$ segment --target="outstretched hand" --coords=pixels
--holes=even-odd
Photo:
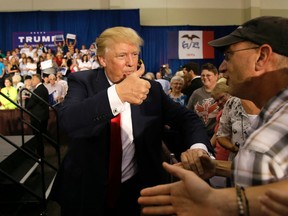
[[[288,196],[286,192],[284,191],[273,189],[269,189],[265,194],[259,198],[261,205],[261,210],[263,214],[263,215],[267,216],[272,215],[283,216],[287,216],[288,214]]]
[[[122,102],[127,102],[133,104],[139,105],[142,104],[145,99],[146,99],[149,92],[150,87],[151,87],[150,83],[146,80],[145,79],[141,79],[141,76],[144,74],[145,68],[144,64],[141,64],[141,66],[139,69],[128,76],[121,82],[117,84],[116,85],[116,90]]]
[[[143,206],[142,210],[144,214],[151,215],[166,215],[177,214],[178,216],[199,215],[216,215],[215,209],[217,209],[216,202],[217,197],[216,190],[212,188],[204,181],[192,172],[177,166],[170,165],[164,161],[163,166],[168,172],[174,176],[179,178],[181,180],[176,182],[168,184],[160,185],[154,187],[148,188],[142,190],[140,197],[137,202]]]

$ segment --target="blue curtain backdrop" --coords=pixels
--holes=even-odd
[[[218,67],[222,60],[224,54],[215,51],[215,59],[196,59],[190,60],[168,59],[168,36],[169,32],[176,32],[180,30],[201,30],[214,31],[215,39],[227,34],[234,30],[237,26],[140,26],[140,20],[139,9],[132,9],[130,10],[94,10],[72,11],[45,11],[23,12],[0,12],[0,48],[3,51],[12,50],[12,36],[13,32],[46,31],[63,31],[65,36],[68,33],[77,34],[77,43],[76,47],[80,48],[82,44],[89,46],[104,29],[114,26],[125,26],[133,28],[141,35],[144,40],[144,45],[141,51],[141,55],[146,67],[146,71],[157,72],[162,64],[168,63],[174,74],[182,65],[190,61],[198,62],[200,65],[208,61],[215,64]]]
[[[72,11],[62,11],[64,12],[56,11],[51,12],[46,11],[22,12],[0,13],[0,25],[1,29],[0,34],[0,48],[5,51],[13,49],[12,44],[12,36],[13,32],[47,31],[63,31],[65,36],[68,33],[77,34],[77,47],[81,48],[82,43],[89,46],[104,29],[114,26],[126,26],[134,29],[140,33],[140,22],[139,11],[137,8],[132,10],[94,10]]]
[[[201,65],[206,62],[210,62],[215,64],[218,68],[223,59],[223,53],[219,52],[215,49],[215,59],[193,59],[189,60],[173,59],[169,59],[168,53],[172,50],[169,50],[169,45],[168,34],[172,32],[177,32],[183,30],[191,30],[210,31],[214,31],[214,37],[215,39],[226,35],[236,29],[236,26],[159,26],[155,27],[145,26],[141,26],[141,33],[144,40],[144,45],[142,55],[143,60],[145,64],[150,66],[147,69],[153,72],[159,71],[161,65],[168,63],[174,74],[181,66],[191,61],[197,62]],[[176,49],[175,52],[179,52]]]

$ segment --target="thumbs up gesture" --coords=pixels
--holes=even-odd
[[[151,87],[150,83],[146,80],[139,78],[144,74],[145,68],[144,64],[141,64],[141,67],[136,71],[128,76],[121,82],[117,84],[116,85],[116,90],[118,95],[122,102],[127,102],[131,104],[135,104],[138,105],[142,104],[145,99],[146,99],[149,92],[150,87]]]

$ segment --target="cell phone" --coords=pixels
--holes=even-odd
[[[137,69],[138,71],[143,63],[143,60],[141,59],[139,59],[138,62],[137,67]]]

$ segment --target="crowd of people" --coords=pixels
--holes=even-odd
[[[218,96],[212,91],[213,98],[218,104],[225,101],[222,113],[216,125],[216,139],[221,146],[229,150],[229,154],[225,156],[227,160],[218,160],[206,154],[197,155],[201,162],[194,166],[182,161],[175,166],[170,165],[164,162],[163,166],[170,174],[175,176],[179,181],[143,189],[138,201],[143,207],[143,213],[149,215],[243,215],[279,215],[283,216],[288,214],[287,177],[288,158],[287,133],[287,91],[288,59],[287,44],[282,42],[288,39],[286,32],[288,28],[288,19],[282,17],[264,16],[255,18],[246,22],[230,34],[210,42],[208,44],[224,52],[224,59],[219,68],[226,78],[229,89],[229,94],[224,90]],[[216,176],[225,177],[231,181],[229,185],[224,185],[220,188],[216,188],[211,184],[207,184],[207,179],[211,180]],[[213,70],[209,74],[205,72],[205,78],[213,82]],[[214,88],[218,87],[214,80]]]
[[[237,36],[231,36],[226,44],[221,39],[210,43],[213,47],[218,47],[225,52],[225,57],[219,68],[208,62],[200,66],[195,61],[183,66],[181,71],[174,73],[162,66],[159,72],[144,72],[144,63],[137,69],[139,50],[143,42],[140,36],[130,28],[116,27],[106,29],[97,39],[99,64],[103,67],[95,71],[88,70],[81,76],[77,74],[70,75],[70,91],[60,112],[62,126],[72,139],[68,153],[65,158],[52,190],[52,196],[61,206],[63,215],[82,215],[89,211],[96,211],[100,215],[113,214],[138,215],[144,214],[161,215],[214,215],[217,211],[221,215],[269,215],[270,210],[284,216],[287,212],[287,196],[281,192],[281,188],[286,187],[287,168],[286,125],[285,88],[288,82],[284,80],[287,65],[286,52],[277,43],[266,41],[254,34],[249,34],[250,30],[262,35],[264,27],[254,30],[255,22],[261,26],[272,25],[277,28],[274,22],[288,25],[286,19],[271,17],[267,18],[263,17],[244,24],[243,30],[248,36],[242,36],[242,28],[235,30]],[[119,123],[122,145],[120,173],[120,190],[111,195],[110,188],[116,189],[114,183],[110,181],[110,157],[112,146],[110,137],[113,120],[120,117]],[[176,156],[178,162],[173,166],[164,162],[163,167],[172,175],[176,176],[176,182],[164,185],[172,179],[164,175],[160,167],[163,140],[169,140],[169,148]],[[237,64],[236,54],[251,54],[241,56],[246,63]],[[273,86],[277,86],[272,93],[263,90]],[[222,208],[225,201],[230,203],[229,208]],[[80,107],[84,108],[84,112],[78,113]],[[226,154],[220,159],[220,155],[225,150]],[[112,205],[109,201],[112,195],[113,199]],[[264,81],[266,86],[260,85]]]
[[[29,94],[18,95],[19,89],[24,87],[33,89],[30,80],[33,75],[38,74],[51,97],[48,98],[51,105],[62,104],[58,111],[62,128],[72,139],[52,189],[51,198],[60,204],[62,215],[85,215],[92,211],[100,215],[114,214],[135,216],[140,214],[167,215],[281,215],[288,215],[287,179],[288,175],[287,124],[287,89],[288,47],[282,42],[287,41],[288,19],[268,16],[250,20],[225,37],[209,42],[209,44],[224,53],[224,59],[219,68],[209,62],[202,65],[192,61],[184,65],[179,71],[172,73],[169,64],[162,65],[157,72],[145,72],[145,64],[138,65],[138,59],[143,40],[133,29],[124,27],[114,27],[106,29],[96,40],[97,47],[93,43],[88,50],[84,44],[79,51],[76,47],[76,43],[65,41],[68,51],[64,56],[63,43],[57,44],[57,55],[43,49],[39,59],[31,47],[25,46],[25,50],[12,51],[11,55],[0,56],[0,66],[5,85],[0,91],[17,101],[20,97],[29,100]],[[112,122],[119,118],[120,142],[119,178],[117,184],[111,181],[110,170],[111,150],[115,156],[111,142]],[[176,156],[178,162],[173,166],[163,162],[162,149],[163,140],[168,142],[168,147]],[[1,99],[1,109],[14,109],[15,105]],[[164,171],[162,164],[168,173],[177,177],[177,181],[166,185],[171,179]],[[50,66],[43,68],[38,62],[51,60]],[[223,205],[224,202],[230,203],[226,209]],[[8,64],[1,65],[5,58]],[[28,67],[35,62],[36,66]],[[111,187],[115,191],[111,195]],[[66,80],[69,74],[68,84]]]
[[[25,43],[22,48],[18,48],[18,47],[11,51],[7,51],[4,55],[1,51],[0,56],[0,86],[1,92],[18,104],[25,107],[25,101],[29,100],[29,93],[26,92],[20,95],[21,88],[24,87],[32,91],[31,85],[29,84],[34,74],[41,74],[42,81],[49,91],[49,102],[51,106],[62,102],[68,90],[67,78],[70,73],[98,68],[99,66],[96,56],[97,49],[94,42],[90,46],[88,50],[85,45],[81,45],[81,49],[77,48],[76,43],[76,39],[72,41],[67,39],[64,41],[55,41],[55,49],[53,50],[44,46],[41,42],[34,47]],[[1,109],[16,109],[15,105],[9,102],[4,98],[0,96]],[[15,96],[15,93],[15,87],[18,93]]]

